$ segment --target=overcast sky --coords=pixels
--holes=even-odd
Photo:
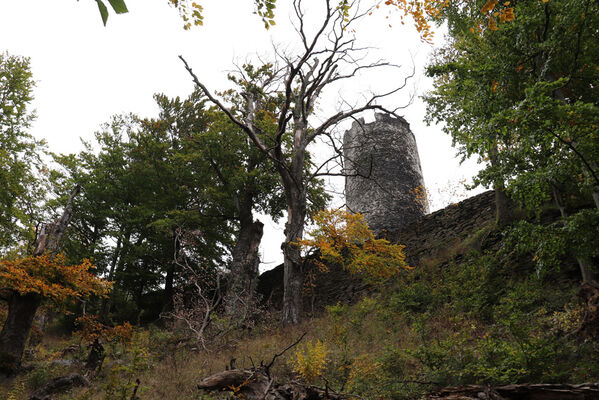
[[[267,31],[258,17],[253,14],[253,0],[195,0],[204,6],[205,25],[185,32],[176,10],[169,7],[166,0],[126,0],[130,13],[121,15],[111,14],[106,28],[102,24],[95,0],[0,0],[0,51],[30,57],[34,78],[37,82],[33,106],[38,114],[32,130],[36,137],[46,139],[51,151],[61,153],[77,152],[82,148],[79,138],[91,139],[95,131],[114,114],[132,112],[144,117],[156,116],[157,110],[152,97],[156,93],[164,93],[170,96],[186,96],[193,90],[193,86],[177,55],[183,55],[203,82],[213,91],[228,88],[226,75],[235,65],[254,58],[256,54],[268,60],[274,43],[292,50],[295,37],[286,5],[291,0],[278,0],[277,25]],[[320,109],[323,114],[335,109],[339,96],[352,101],[358,101],[360,94],[367,90],[380,91],[396,85],[415,65],[416,75],[404,92],[391,100],[395,106],[403,105],[413,92],[420,95],[430,88],[430,82],[421,74],[434,47],[420,42],[414,28],[408,23],[402,26],[397,15],[380,10],[364,20],[355,33],[361,45],[374,47],[371,56],[404,66],[399,70],[384,70],[374,75],[370,74],[325,95]],[[433,205],[437,208],[451,200],[451,194],[462,180],[470,178],[476,172],[476,163],[470,162],[460,166],[450,140],[438,126],[427,127],[423,121],[425,111],[421,101],[417,98],[412,105],[400,112],[409,122],[418,142],[425,182],[432,196]],[[262,269],[272,267],[282,260],[280,244],[283,239],[282,228],[267,221],[262,249],[264,264]],[[316,11],[322,0],[303,0],[309,11]]]

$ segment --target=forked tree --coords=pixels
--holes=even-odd
[[[257,148],[273,161],[282,182],[287,208],[287,221],[285,227],[285,240],[282,246],[284,261],[283,324],[295,324],[300,321],[302,305],[301,296],[303,280],[301,250],[297,243],[303,237],[307,214],[308,190],[312,181],[330,173],[327,163],[307,169],[305,165],[309,162],[308,146],[321,139],[332,139],[331,131],[340,123],[368,110],[376,110],[395,115],[397,109],[389,109],[379,103],[384,98],[397,92],[405,86],[408,78],[401,79],[397,86],[382,94],[373,94],[364,99],[362,103],[354,106],[345,103],[332,115],[324,116],[316,114],[316,106],[326,89],[336,83],[356,79],[362,70],[393,66],[385,61],[366,62],[367,48],[359,47],[352,31],[357,22],[372,10],[361,8],[359,2],[351,3],[344,1],[337,3],[327,0],[321,6],[324,15],[318,24],[306,17],[305,10],[301,0],[294,0],[293,5],[293,17],[300,49],[296,54],[288,54],[280,48],[275,48],[273,62],[265,64],[270,70],[261,79],[248,82],[242,72],[236,77],[246,109],[242,112],[228,105],[222,98],[215,95],[194,73],[184,58],[180,56],[195,84],[207,98],[225,113],[229,119],[246,133]],[[266,131],[257,122],[265,114],[271,114],[275,124],[274,129]],[[336,160],[339,154],[333,154],[328,161]]]

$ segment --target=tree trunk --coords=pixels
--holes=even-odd
[[[32,394],[29,398],[29,400],[41,400],[53,398],[52,395],[65,392],[75,387],[86,386],[90,385],[88,379],[81,375],[76,373],[71,374],[52,379],[34,392]]]
[[[114,303],[116,294],[116,290],[119,286],[122,280],[122,274],[125,267],[126,259],[130,252],[132,248],[138,246],[143,239],[143,235],[139,237],[135,244],[131,244],[131,229],[128,229],[126,233],[123,237],[122,243],[112,277],[113,286],[107,301],[106,310],[106,317],[113,308]]]
[[[20,368],[22,356],[32,323],[37,310],[41,302],[40,296],[34,294],[20,295],[17,293],[13,293],[8,300],[8,315],[6,321],[0,334],[0,371],[10,375],[15,372]]]
[[[298,240],[302,240],[306,214],[306,207],[305,194],[302,198],[302,192],[298,191],[292,191],[291,195],[292,199],[288,204],[288,221],[285,227],[285,241],[282,246],[284,257],[284,285],[283,308],[283,325],[296,324],[300,322],[302,309],[302,297],[303,277],[301,254],[301,248],[296,244]]]
[[[255,292],[259,270],[259,266],[260,260],[258,251],[263,234],[263,225],[259,220],[253,221],[250,208],[249,216],[247,212],[242,213],[237,243],[233,250],[233,258],[231,268],[231,277],[226,304],[228,314],[235,314],[235,309],[239,306],[249,306],[254,302]]]
[[[122,242],[122,235],[118,235],[117,244],[112,258],[107,279],[108,281],[112,282],[114,278],[115,271],[118,260],[119,260]],[[104,297],[101,302],[100,313],[99,317],[101,322],[105,323],[108,315],[109,307],[109,297]]]
[[[495,192],[496,214],[496,221],[499,227],[503,227],[512,222],[514,217],[513,210],[513,202],[507,195],[504,188],[497,185],[495,185]]]
[[[580,256],[575,254],[575,257],[579,266],[581,272],[582,282],[586,283],[590,282],[594,280],[594,276],[592,272],[592,265],[590,261],[585,257]],[[559,189],[554,185],[552,185],[554,200],[560,212],[561,218],[566,218],[568,215],[565,206],[561,200]]]
[[[513,212],[513,202],[507,195],[503,180],[496,180],[494,184],[496,212],[496,222],[499,227],[504,227],[511,222],[512,222],[514,217]],[[497,164],[497,156],[498,152],[497,143],[494,143],[492,149],[490,157],[491,165],[493,166]]]
[[[168,266],[166,271],[164,295],[162,309],[162,313],[167,313],[172,311],[173,307],[174,283],[175,269],[177,260],[172,260]],[[173,230],[174,246],[175,246],[174,251],[175,257],[178,257],[180,250],[180,243],[177,238],[177,234],[175,230]]]

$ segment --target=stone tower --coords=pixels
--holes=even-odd
[[[402,118],[396,118],[391,115],[376,113],[375,122],[366,124],[362,118],[354,122],[344,135],[344,156],[346,205],[350,211],[364,214],[371,229],[376,233],[386,230],[398,229],[428,213],[428,208],[417,145],[408,123]]]

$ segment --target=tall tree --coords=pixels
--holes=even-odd
[[[185,60],[181,57],[196,86],[237,126],[250,138],[254,145],[272,161],[281,179],[287,207],[287,222],[285,226],[285,241],[282,246],[284,255],[284,279],[283,324],[297,324],[301,318],[301,293],[303,281],[301,253],[297,242],[303,237],[307,214],[308,194],[310,183],[324,173],[318,166],[307,171],[308,146],[318,139],[329,136],[331,129],[341,122],[367,110],[379,110],[390,113],[394,113],[376,102],[384,97],[399,90],[403,85],[382,95],[373,95],[360,106],[341,110],[317,123],[314,118],[316,105],[324,90],[331,84],[352,78],[359,70],[389,65],[379,62],[365,65],[358,62],[366,51],[357,47],[351,32],[354,24],[368,12],[344,3],[339,6],[328,0],[322,5],[324,13],[322,20],[318,24],[308,23],[302,2],[297,0],[292,3],[296,18],[300,52],[296,55],[289,55],[280,50],[274,54],[281,66],[269,64],[269,72],[255,80],[249,80],[241,73],[238,78],[240,93],[244,101],[244,113],[240,116],[224,101],[218,98],[199,80]],[[272,132],[266,131],[257,122],[265,113],[276,121],[276,127]],[[308,31],[308,25],[318,27]]]
[[[488,22],[482,19],[486,13],[494,13],[497,1],[475,1],[446,9],[443,18],[448,22],[450,39],[427,70],[435,79],[435,88],[427,97],[430,121],[442,121],[463,156],[476,155],[491,162],[478,176],[478,183],[505,187],[509,195],[528,209],[539,210],[542,203],[553,198],[562,213],[562,225],[584,220],[570,214],[572,199],[594,198],[597,208],[599,145],[596,128],[599,124],[599,96],[595,88],[599,82],[599,35],[595,27],[598,22],[598,4],[594,1],[555,0],[550,1],[513,2],[498,12],[501,25],[491,18]],[[572,242],[584,281],[592,279],[589,258],[597,254],[579,242]],[[580,225],[588,238],[596,237],[598,230]]]
[[[248,137],[219,110],[205,108],[205,97],[197,91],[184,100],[177,98],[171,100],[162,95],[156,96],[160,111],[160,119],[152,122],[161,125],[171,135],[182,142],[188,163],[188,167],[195,171],[201,169],[210,176],[212,201],[218,202],[224,210],[229,210],[227,215],[223,215],[223,222],[236,226],[235,243],[231,250],[231,271],[226,306],[231,312],[242,304],[252,304],[258,273],[259,260],[258,248],[261,242],[263,225],[259,220],[254,220],[254,212],[258,211],[271,216],[275,219],[280,217],[284,206],[278,178],[271,161],[250,143]],[[241,101],[233,91],[228,95],[235,104]],[[262,73],[247,67],[246,71],[249,75]],[[272,121],[262,121],[265,127],[269,122],[273,126]]]
[[[61,178],[64,186],[73,181],[82,182],[84,195],[75,205],[76,211],[72,231],[71,249],[81,251],[81,255],[97,257],[110,279],[115,281],[114,301],[121,292],[140,302],[142,294],[166,284],[165,307],[169,304],[175,277],[175,263],[173,252],[176,230],[180,228],[202,233],[196,242],[197,261],[214,267],[222,266],[232,229],[223,217],[223,205],[213,199],[208,165],[198,168],[191,168],[185,144],[177,137],[168,132],[163,122],[140,119],[134,116],[117,116],[96,135],[96,145],[88,144],[86,150],[75,156],[61,156],[57,159],[67,170]],[[82,249],[80,243],[95,244]],[[94,151],[94,146],[99,147],[99,151]]]
[[[10,55],[6,53],[0,53],[0,254],[20,248],[21,253],[28,252],[22,248],[33,245],[35,227],[43,218],[41,208],[42,201],[45,196],[43,173],[45,169],[39,155],[43,150],[43,142],[36,141],[27,130],[35,116],[28,108],[32,100],[34,83],[31,72],[28,58]]]

